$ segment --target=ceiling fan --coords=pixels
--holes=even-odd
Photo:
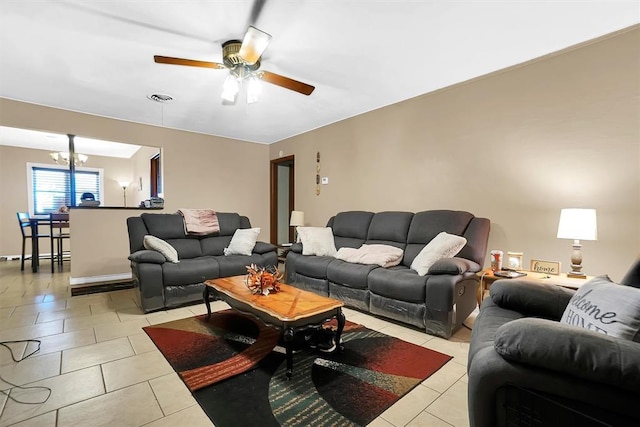
[[[155,55],[153,60],[157,63],[188,66],[218,69],[228,69],[229,73],[223,86],[222,99],[228,103],[235,103],[236,96],[242,84],[247,83],[247,103],[257,102],[261,88],[259,82],[261,80],[308,96],[314,91],[315,87],[299,81],[277,74],[268,71],[260,70],[260,58],[270,42],[271,36],[253,26],[249,26],[243,40],[230,40],[222,43],[223,63],[210,62],[179,58]]]

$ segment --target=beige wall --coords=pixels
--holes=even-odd
[[[269,150],[268,146],[158,127],[127,122],[51,108],[0,98],[0,125],[21,128],[72,134],[104,140],[158,147],[162,150],[164,178],[165,212],[174,212],[180,208],[208,208],[224,212],[237,212],[248,216],[254,226],[262,228],[261,240],[268,240],[269,232]],[[116,275],[130,272],[126,257],[128,253],[128,241],[126,235],[126,226],[122,214],[106,211],[92,218],[88,212],[72,226],[72,248],[92,247],[92,250],[73,250],[73,260],[71,264],[71,277],[76,279],[95,276]],[[15,213],[26,205],[26,192],[3,180],[0,184],[0,198],[3,206],[0,210],[1,240],[10,239],[19,241],[18,227],[11,228],[16,222]],[[89,233],[80,233],[79,229],[84,230],[88,229],[113,230],[103,239],[97,240]],[[12,170],[11,160],[0,157],[0,176],[5,175],[5,170]],[[108,270],[103,267],[106,261],[117,257],[121,262],[112,264]],[[136,191],[135,182],[127,194],[129,198]],[[19,167],[21,176],[25,174],[23,165]],[[140,212],[133,210],[130,215],[136,215]],[[73,219],[81,216],[71,215]]]
[[[628,32],[498,73],[374,111],[271,145],[271,158],[295,154],[296,187],[296,209],[304,211],[308,225],[324,225],[330,216],[340,211],[358,209],[373,211],[447,209],[466,210],[493,221],[489,248],[524,252],[526,266],[531,258],[561,261],[565,272],[570,264],[571,241],[556,239],[560,209],[567,207],[594,207],[598,215],[598,241],[583,241],[584,264],[587,274],[607,274],[619,280],[640,250],[640,29]],[[316,151],[321,153],[321,176],[329,176],[329,184],[321,186],[321,195],[315,193]]]

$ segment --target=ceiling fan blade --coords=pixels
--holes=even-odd
[[[273,73],[266,71],[261,71],[258,76],[263,80],[269,83],[283,87],[300,93],[308,96],[314,91],[315,87],[299,81]]]
[[[272,36],[252,26],[249,26],[242,42],[238,55],[245,61],[247,65],[253,65],[258,61],[269,44],[271,37]]]
[[[176,65],[190,66],[207,68],[220,69],[224,69],[226,68],[223,64],[212,62],[201,61],[181,58],[170,57],[155,55],[153,60],[157,63]]]

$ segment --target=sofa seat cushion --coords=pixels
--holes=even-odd
[[[296,259],[296,272],[301,275],[314,278],[325,279],[327,278],[327,268],[330,263],[335,260],[335,258],[326,256],[301,256]]]
[[[425,303],[426,293],[426,282],[429,276],[419,276],[415,271],[403,266],[398,266],[388,269],[378,268],[374,270],[369,274],[368,283],[370,291],[375,294],[393,299],[409,302],[420,303]]]
[[[216,258],[212,257],[201,257],[190,259],[184,259],[179,263],[175,264],[171,263],[162,264],[163,286],[175,286],[201,283],[209,279],[220,277],[220,270]]]
[[[346,287],[358,289],[368,289],[368,277],[371,271],[380,268],[378,265],[373,264],[356,264],[336,259],[329,263],[327,270],[327,277],[329,282],[342,285]]]
[[[226,277],[247,274],[247,269],[245,268],[251,264],[262,265],[263,263],[263,256],[259,254],[253,254],[249,256],[243,255],[229,255],[221,257],[217,257],[216,259],[219,265],[220,277]]]

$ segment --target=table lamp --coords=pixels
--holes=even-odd
[[[304,226],[304,212],[302,211],[291,211],[290,226],[294,227],[303,226]],[[296,230],[294,242],[297,242],[298,238],[297,229]]]
[[[567,274],[568,277],[577,278],[586,278],[586,275],[581,271],[582,267],[582,257],[580,240],[597,240],[597,232],[596,209],[580,209],[570,208],[568,209],[562,209],[558,227],[557,238],[568,239],[574,239],[573,252],[571,258],[572,266],[571,264],[572,271]]]

